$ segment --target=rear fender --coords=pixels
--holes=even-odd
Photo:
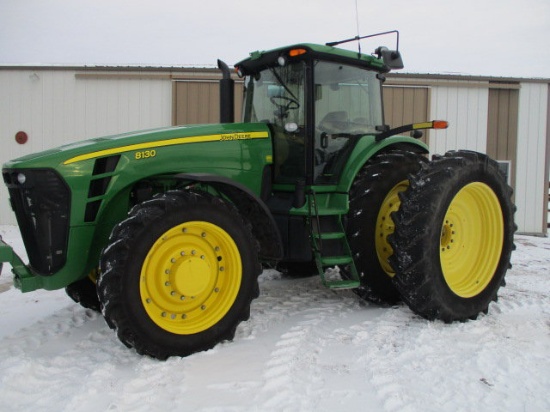
[[[428,146],[422,142],[412,138],[401,136],[395,136],[384,139],[380,142],[375,142],[374,136],[365,136],[358,142],[349,158],[343,171],[342,176],[337,186],[337,192],[342,192],[346,193],[350,190],[356,175],[363,167],[367,161],[378,154],[394,150],[401,150],[424,154],[428,154],[429,150]]]

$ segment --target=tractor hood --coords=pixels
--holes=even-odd
[[[16,168],[55,167],[59,165],[67,165],[85,160],[96,159],[101,157],[132,152],[149,150],[192,143],[214,142],[251,139],[268,137],[267,128],[263,131],[258,131],[258,127],[247,124],[213,124],[209,125],[200,125],[182,126],[147,130],[97,138],[74,143],[28,155],[6,162],[2,167],[11,169]]]

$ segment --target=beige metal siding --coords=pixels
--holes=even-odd
[[[519,101],[519,90],[493,89],[489,89],[488,116],[487,145],[486,153],[491,157],[497,160],[511,162],[510,181],[513,187],[515,187],[515,178],[517,143],[518,109]]]
[[[175,124],[179,125],[190,124],[216,123],[219,119],[219,87],[217,82],[212,82],[198,81],[194,82],[184,81],[177,81],[175,85],[176,100],[174,109],[176,114]]]
[[[219,84],[217,80],[179,80],[175,82],[174,91],[174,109],[173,125],[219,123]],[[235,120],[239,121],[241,116],[242,96],[243,86],[240,82],[235,84]]]
[[[383,86],[384,109],[385,123],[392,128],[418,122],[424,122],[428,120],[429,106],[429,88],[423,87],[411,87],[389,86]],[[429,141],[429,130],[424,130],[421,140],[426,143]]]
[[[383,88],[385,119],[385,123],[390,125],[391,128],[396,127],[417,122],[424,122],[428,120],[429,106],[429,89],[424,87],[412,87],[384,86]]]

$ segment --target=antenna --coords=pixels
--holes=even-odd
[[[360,32],[359,19],[358,4],[358,0],[355,0],[355,6],[356,18],[357,38],[360,38]],[[358,51],[360,55],[361,53],[361,43],[362,42],[358,41]]]
[[[398,30],[394,30],[390,31],[382,32],[364,36],[360,36],[358,35],[352,38],[347,39],[339,41],[326,43],[327,46],[334,46],[345,43],[353,41],[358,41],[362,39],[368,38],[385,35],[388,34],[396,33],[397,38],[396,41],[396,51],[400,50],[399,49],[399,34]]]

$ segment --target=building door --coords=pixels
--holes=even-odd
[[[486,151],[487,155],[500,162],[503,170],[507,175],[508,181],[511,186],[515,188],[515,171],[517,148],[518,111],[519,101],[519,90],[515,89],[509,89],[491,88],[489,91],[488,114],[487,139],[487,147]]]
[[[178,80],[174,82],[173,124],[177,125],[219,123],[219,82],[215,79],[210,80]],[[242,106],[243,85],[239,82],[235,82],[235,121],[240,121]]]

